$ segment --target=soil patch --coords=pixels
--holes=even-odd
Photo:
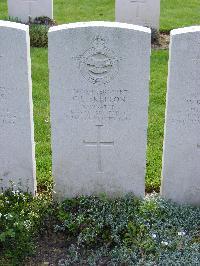
[[[159,50],[169,49],[170,37],[169,33],[167,33],[161,32],[159,36],[158,40],[153,43],[152,44],[152,49]]]
[[[52,233],[51,235],[47,235],[42,237],[37,241],[37,245],[36,252],[34,256],[30,257],[25,261],[25,265],[28,266],[57,266],[59,261],[66,258],[68,248],[71,243],[67,242],[66,237],[66,235],[59,233]]]

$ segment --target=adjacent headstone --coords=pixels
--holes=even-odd
[[[170,57],[169,66],[168,88],[165,133],[163,165],[162,195],[167,198],[180,203],[196,204],[200,206],[200,89],[200,27],[196,26],[174,30],[171,33]]]
[[[119,22],[129,23],[137,25],[145,26],[155,30],[159,30],[160,10],[160,0],[116,0],[116,21]]]
[[[53,0],[8,0],[8,13],[10,17],[17,19],[22,22],[26,23],[30,21],[28,20],[33,20],[37,17],[45,16],[50,18],[53,19]]]
[[[139,196],[144,196],[145,188],[145,177],[147,130],[150,55],[151,35],[149,29],[132,25],[108,22],[92,22],[88,23],[78,23],[60,26],[51,28],[49,34],[49,53],[51,108],[52,142],[53,162],[53,174],[55,178],[57,197],[60,198],[103,193],[110,195],[117,195],[132,192]]]
[[[28,26],[16,23],[0,21],[0,189],[4,190],[10,187],[14,189],[21,189],[34,194],[36,190],[35,167],[34,150],[32,98],[31,76],[29,30]]]

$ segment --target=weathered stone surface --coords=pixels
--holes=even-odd
[[[35,169],[34,148],[33,125],[32,102],[31,70],[30,67],[30,57],[29,30],[27,26],[21,24],[2,21],[0,21],[0,188],[6,189],[13,183],[16,189],[21,188],[34,194],[36,190]]]
[[[159,30],[160,10],[160,0],[116,0],[116,21],[121,22],[129,23],[137,25],[145,26],[149,27],[153,29]]]
[[[29,17],[32,21],[33,20],[37,17],[46,16],[52,19],[53,17],[53,0],[8,0],[8,12],[9,16],[13,18],[17,18],[20,21],[25,23],[29,22]]]
[[[143,196],[145,190],[144,179],[145,175],[148,103],[149,83],[149,69],[151,37],[150,30],[146,28],[126,24],[98,22],[78,23],[60,26],[51,28],[49,34],[49,53],[51,108],[52,140],[53,162],[53,173],[56,185],[55,189],[58,198],[71,197],[83,194],[96,194],[104,192],[111,195],[133,192],[138,196]]]
[[[166,118],[164,147],[163,166],[162,194],[163,196],[179,203],[200,204],[200,119],[200,39],[200,27],[189,27],[187,28],[172,30],[171,35],[170,56],[169,67],[168,88]]]

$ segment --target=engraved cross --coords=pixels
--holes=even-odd
[[[114,141],[109,142],[103,141],[101,141],[101,127],[102,129],[103,125],[96,125],[97,129],[97,141],[92,142],[86,141],[84,139],[83,143],[85,146],[92,147],[96,147],[97,151],[97,163],[98,171],[99,173],[103,173],[102,160],[102,147],[109,147],[114,146]]]
[[[39,0],[22,0],[23,2],[28,3],[29,9],[29,15],[31,18],[32,12],[32,4],[37,2]]]
[[[137,4],[136,11],[136,16],[138,19],[140,11],[140,6],[141,4],[145,4],[146,2],[146,0],[131,0],[131,3],[136,3]]]

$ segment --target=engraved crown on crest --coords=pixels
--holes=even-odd
[[[104,39],[100,36],[98,36],[94,39],[93,44],[94,48],[97,50],[102,50],[105,46],[105,39]]]
[[[93,40],[91,45],[89,49],[88,49],[81,55],[77,57],[77,58],[79,62],[79,68],[82,75],[82,76],[90,82],[94,84],[105,84],[111,81],[116,75],[118,71],[118,68],[119,60],[115,55],[115,54],[112,50],[108,48],[106,44],[106,40],[101,36],[97,35]]]

